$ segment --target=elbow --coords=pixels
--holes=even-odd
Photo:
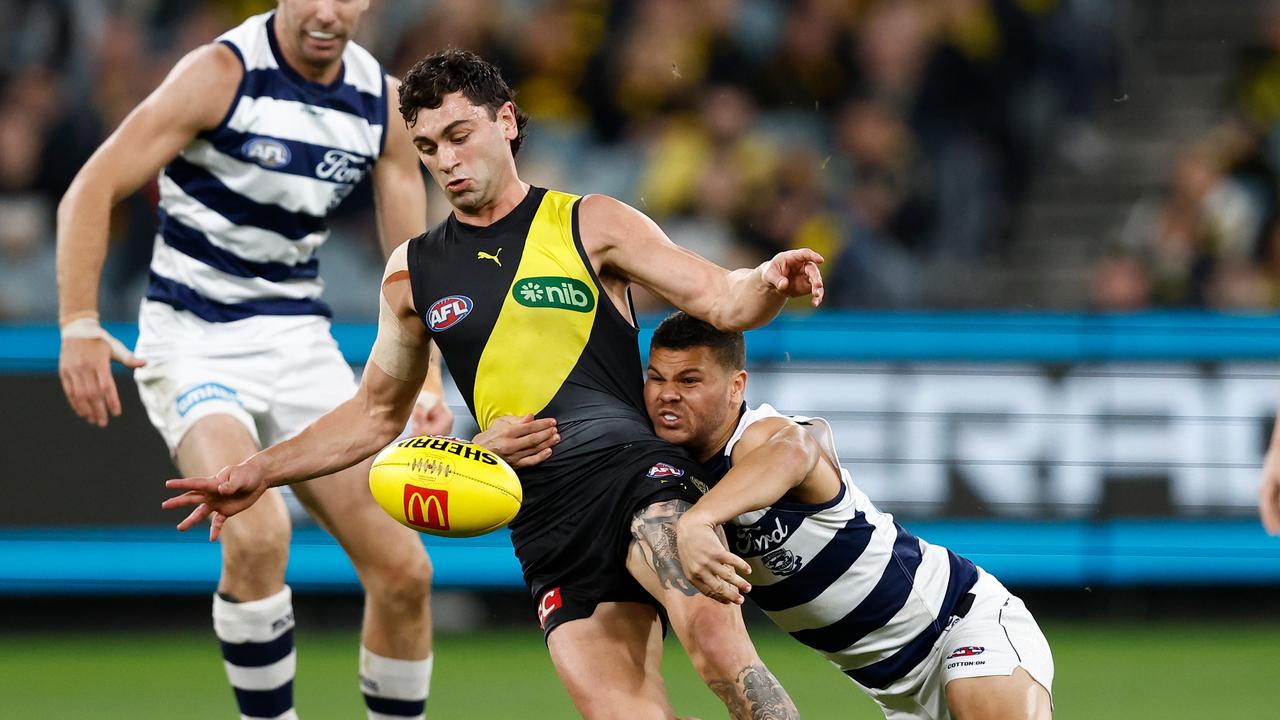
[[[370,435],[371,443],[370,454],[378,451],[392,442],[400,435],[406,426],[407,416],[401,417],[394,413],[381,413],[375,417],[371,424],[372,428]]]
[[[809,475],[817,464],[820,457],[820,451],[816,443],[800,427],[789,427],[771,441],[770,454],[779,467],[791,470],[795,478],[793,486],[797,485]]]
[[[776,444],[774,450],[778,460],[788,467],[805,468],[811,469],[816,462],[816,457],[809,446],[804,442],[798,439],[787,439]]]
[[[401,424],[397,429],[393,423],[380,419],[373,419],[364,427],[364,432],[353,434],[352,450],[353,464],[361,460],[375,456],[390,445],[399,437],[405,426]]]
[[[59,201],[56,211],[56,222],[59,227],[65,227],[69,225],[73,214],[80,183],[73,181]]]
[[[73,180],[59,201],[56,210],[55,217],[60,236],[67,237],[75,237],[75,233],[65,235],[60,231],[65,228],[72,228],[76,223],[76,215],[86,210],[86,203],[96,207],[100,203],[106,203],[106,212],[110,211],[110,195],[111,189],[102,184],[96,184],[86,178],[82,170]],[[105,233],[103,237],[105,243]]]
[[[379,403],[366,403],[364,415],[366,422],[363,433],[354,434],[363,439],[365,455],[371,455],[381,450],[397,438],[405,429],[409,416],[412,411],[412,403],[403,409],[395,405]]]

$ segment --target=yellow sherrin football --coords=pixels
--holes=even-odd
[[[420,532],[447,537],[470,537],[490,532],[504,526],[514,518],[522,503],[522,489],[515,471],[499,457],[481,446],[452,437],[420,436],[399,441],[383,450],[374,460],[369,477],[370,490],[378,503],[390,516],[402,524]]]

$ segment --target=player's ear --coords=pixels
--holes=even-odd
[[[498,110],[496,116],[496,120],[501,124],[504,138],[509,141],[513,140],[518,136],[519,130],[516,115],[516,110],[513,102],[507,100]]]
[[[731,393],[736,402],[740,403],[744,395],[748,376],[746,370],[737,370],[731,380],[730,387]]]

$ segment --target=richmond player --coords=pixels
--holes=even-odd
[[[496,68],[468,52],[444,51],[422,60],[404,77],[400,108],[422,160],[455,208],[448,220],[394,252],[381,288],[384,308],[371,361],[356,397],[290,440],[213,476],[171,481],[169,487],[189,491],[166,504],[197,507],[179,526],[186,529],[215,511],[214,530],[225,515],[246,508],[265,488],[340,469],[389,442],[410,409],[414,386],[426,371],[428,341],[434,337],[481,428],[500,416],[555,416],[561,448],[545,463],[521,472],[525,503],[512,525],[512,538],[556,667],[579,710],[589,718],[614,717],[622,706],[630,717],[672,718],[659,670],[664,609],[698,671],[736,717],[795,717],[795,706],[754,651],[738,609],[704,597],[687,581],[675,555],[674,522],[698,495],[695,487],[702,470],[681,450],[658,439],[648,424],[641,391],[641,367],[627,288],[634,282],[726,330],[758,327],[773,318],[788,298],[813,294],[814,305],[821,301],[820,256],[806,249],[784,252],[756,268],[727,271],[676,245],[645,215],[611,198],[595,195],[583,198],[522,183],[514,162],[525,122]]]

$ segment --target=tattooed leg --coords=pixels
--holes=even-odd
[[[717,694],[729,709],[732,717],[754,720],[767,720],[799,718],[798,712],[789,696],[769,670],[761,664],[747,666],[738,675],[736,680],[711,680],[707,685]]]
[[[673,588],[689,596],[697,595],[698,591],[688,579],[678,558],[677,553],[675,526],[680,517],[692,504],[682,500],[669,500],[652,504],[634,514],[631,526],[631,533],[650,567],[654,569],[663,588]]]

